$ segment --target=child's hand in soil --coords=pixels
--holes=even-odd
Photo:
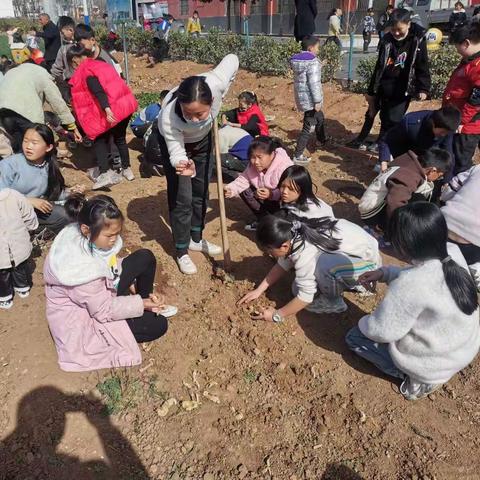
[[[257,299],[261,296],[262,292],[257,289],[254,289],[242,297],[237,303],[237,305],[241,305],[245,303],[249,303]]]
[[[276,310],[272,307],[268,307],[264,309],[263,310],[262,308],[260,312],[254,312],[258,314],[252,314],[252,319],[257,320],[263,320],[269,322],[273,322],[273,316]]]
[[[263,187],[256,190],[255,194],[258,199],[263,200],[267,200],[270,198],[271,194],[271,190],[267,188]]]
[[[420,92],[418,95],[418,100],[421,101],[425,101],[427,98],[427,94],[424,92]]]
[[[383,270],[379,269],[378,270],[366,272],[359,277],[358,282],[368,290],[372,292],[376,292],[376,286],[377,282],[382,280],[384,275]]]

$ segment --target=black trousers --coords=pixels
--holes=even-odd
[[[312,133],[315,133],[316,139],[320,142],[325,142],[326,138],[325,131],[325,124],[323,112],[312,109],[304,113],[303,127],[298,139],[295,154],[296,158],[302,155],[307,145],[309,138]]]
[[[136,291],[142,298],[148,298],[153,291],[153,286],[156,268],[156,261],[155,257],[151,251],[146,249],[140,249],[123,259],[122,266],[122,270],[118,287],[117,294],[120,296],[130,295],[129,289],[131,285],[135,285]],[[168,328],[168,323],[166,318],[149,311],[145,311],[142,316],[126,320],[135,338],[138,343],[149,342],[158,339],[166,333]]]
[[[382,141],[385,136],[386,132],[399,123],[400,123],[408,109],[411,100],[409,96],[398,99],[392,99],[379,97],[378,105],[379,105],[381,125],[378,142]]]
[[[449,239],[448,241],[458,246],[462,253],[468,265],[472,265],[480,262],[480,247],[473,244],[467,244],[459,243]]]
[[[212,135],[210,131],[207,136],[198,142],[185,145],[188,158],[194,162],[197,174],[193,178],[186,176],[177,175],[175,168],[171,164],[167,146],[163,137],[160,134],[159,141],[167,184],[167,190],[170,222],[178,258],[186,254],[191,239],[197,242],[201,240],[205,222],[205,218],[209,196],[209,185],[213,165],[211,160],[212,144]]]
[[[243,162],[238,158],[228,153],[224,153],[226,154],[221,154],[221,159],[222,173],[223,179],[225,183],[229,183],[233,181],[245,170],[248,165],[248,162]]]
[[[12,148],[15,154],[21,152],[23,137],[26,130],[31,126],[32,122],[21,115],[9,109],[2,108],[0,111],[0,124],[6,131],[10,135],[11,139]]]
[[[378,112],[378,108],[376,106],[373,117],[370,113],[370,109],[367,109],[367,110],[365,114],[365,118],[364,123],[361,130],[356,139],[358,141],[362,143],[365,141],[374,125],[375,118]]]
[[[7,301],[13,298],[15,289],[23,291],[28,291],[33,285],[31,268],[29,259],[17,265],[14,265],[10,268],[4,269],[0,269],[0,301]]]
[[[454,166],[453,171],[453,176],[458,174],[471,168],[473,164],[472,159],[480,139],[480,134],[455,134],[453,141]]]
[[[41,212],[35,209],[38,219],[40,228],[47,227],[51,231],[56,234],[57,234],[67,225],[71,222],[65,210],[64,206],[54,204],[51,212],[47,214]]]
[[[372,34],[373,33],[364,31],[363,34],[363,41],[364,39],[363,47],[363,51],[364,53],[368,53],[368,48],[370,43],[371,43]]]
[[[109,130],[96,138],[94,142],[94,148],[100,173],[103,173],[109,170],[110,166],[109,158],[110,152],[110,136],[113,136],[113,141],[117,148],[121,159],[122,168],[126,168],[130,167],[129,151],[126,140],[126,132],[130,121],[131,115]]]
[[[325,45],[331,42],[333,42],[340,48],[338,49],[342,49],[342,45],[340,40],[339,37],[335,36],[330,36],[326,38]]]
[[[255,215],[258,220],[267,215],[276,213],[280,208],[280,203],[277,201],[268,200],[264,200],[258,199],[255,195],[256,191],[254,187],[250,187],[250,188],[241,193],[240,196],[245,203],[249,208]]]

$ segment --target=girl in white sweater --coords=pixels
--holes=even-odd
[[[279,188],[281,196],[281,208],[286,210],[300,217],[313,218],[329,217],[335,218],[332,208],[325,202],[317,197],[313,192],[314,186],[309,172],[304,166],[294,165],[287,168],[280,177],[279,184]]]
[[[366,271],[377,269],[381,263],[377,242],[360,227],[345,220],[336,220],[328,217],[318,218],[298,217],[290,214],[285,218],[270,215],[263,218],[258,225],[257,234],[257,242],[261,249],[278,259],[277,263],[270,271],[258,287],[244,296],[239,303],[249,302],[258,298],[291,269],[295,269],[295,280],[292,288],[295,298],[278,310],[272,308],[264,309],[257,318],[268,321],[281,322],[284,317],[295,314],[304,309],[316,313],[341,313],[348,308],[342,297],[343,290],[352,288],[357,282],[358,277]]]
[[[387,294],[374,312],[363,317],[357,326],[347,333],[346,342],[355,353],[371,362],[384,373],[402,379],[400,390],[406,399],[415,400],[425,397],[440,387],[475,358],[480,346],[478,300],[475,285],[468,271],[466,263],[457,246],[447,243],[448,232],[446,222],[439,209],[433,203],[418,202],[396,209],[390,223],[391,237],[394,247],[412,266],[405,269],[398,267],[385,267],[374,272],[365,273],[359,280],[372,289],[378,280],[390,284]]]

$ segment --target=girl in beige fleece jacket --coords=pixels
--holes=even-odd
[[[8,309],[12,307],[14,294],[16,294],[21,298],[27,297],[33,284],[30,267],[28,262],[32,249],[29,232],[38,228],[38,220],[32,206],[23,195],[16,191],[7,188],[0,190],[0,309]]]

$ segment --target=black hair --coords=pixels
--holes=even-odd
[[[174,15],[168,14],[164,17],[167,21],[174,20],[175,20],[173,16]]]
[[[461,6],[461,8],[465,8],[463,3],[459,1],[457,1],[454,5],[454,7]]]
[[[90,242],[94,242],[109,220],[117,220],[124,221],[125,218],[112,197],[105,195],[97,195],[87,200],[82,194],[77,194],[69,197],[65,203],[65,209],[70,219],[79,225],[85,225],[89,227],[90,233]]]
[[[248,150],[248,157],[250,158],[254,151],[260,150],[266,153],[271,154],[278,148],[282,146],[279,140],[275,138],[267,136],[259,136],[254,138],[251,143]]]
[[[453,30],[450,35],[450,44],[457,45],[462,43],[468,40],[472,43],[476,44],[480,43],[480,23],[479,19],[475,18],[472,21],[464,25]]]
[[[403,255],[411,260],[422,261],[436,259],[442,261],[442,267],[446,283],[455,302],[461,311],[469,316],[478,308],[478,300],[476,286],[469,272],[462,267],[449,257],[447,250],[448,232],[447,223],[440,210],[436,205],[426,202],[415,202],[399,208],[395,210],[389,224],[389,233],[393,246]]]
[[[318,206],[320,206],[320,202],[313,191],[314,185],[308,170],[304,166],[293,165],[284,170],[279,180],[278,189],[285,180],[289,180],[293,183],[295,190],[299,193],[299,197],[293,206],[297,207],[299,210],[304,211],[308,210],[307,200],[309,200]]]
[[[251,91],[243,91],[239,94],[238,98],[239,100],[243,100],[250,104],[250,105],[257,104],[258,104],[258,100],[257,97],[255,93]]]
[[[61,30],[66,27],[76,28],[75,27],[75,22],[72,17],[66,16],[60,16],[57,23],[57,27],[60,31]]]
[[[408,24],[411,20],[411,12],[408,10],[404,8],[396,8],[392,13],[389,20],[389,25],[393,26],[399,23]]]
[[[307,51],[310,48],[320,43],[320,39],[317,36],[313,35],[308,35],[304,37],[303,38],[301,42],[301,47],[303,51]]]
[[[161,91],[159,95],[159,103],[163,102],[163,101],[170,91],[171,90],[165,89]]]
[[[388,6],[387,4],[386,11],[390,10],[394,10],[395,9],[394,5],[390,4]]]
[[[67,51],[66,56],[68,64],[71,65],[74,58],[76,57],[80,57],[84,56],[88,57],[92,55],[92,52],[84,47],[80,44],[73,44]]]
[[[194,10],[192,15],[196,14],[199,15],[199,12],[196,10]]]
[[[418,159],[423,168],[436,168],[440,172],[446,173],[446,172],[450,171],[452,164],[452,157],[450,153],[446,150],[434,147],[432,147],[424,152],[423,154],[419,155]]]
[[[0,58],[5,60],[9,60],[8,56],[4,54],[2,54]]]
[[[106,13],[103,13],[102,18],[107,18],[108,17],[108,13],[104,12]]]
[[[201,76],[190,76],[183,80],[180,84],[176,92],[176,96],[180,104],[188,104],[196,101],[205,105],[212,105],[213,100],[213,96],[210,88],[206,81],[205,77]]]
[[[450,132],[455,132],[458,128],[460,124],[461,118],[461,113],[456,107],[452,106],[446,106],[434,111],[431,117],[432,122],[434,127],[446,129]]]
[[[336,13],[339,8],[340,7],[335,7],[331,9],[327,17],[327,21],[328,20],[333,16],[337,14]]]
[[[373,13],[374,11],[374,9],[372,8],[368,8],[367,11],[367,13]]]
[[[74,38],[76,42],[80,42],[82,40],[88,40],[96,37],[93,29],[88,25],[86,25],[82,23],[80,23],[75,27]]]
[[[22,34],[23,36],[23,31],[20,29],[19,29],[12,35],[12,39],[14,43],[23,43],[23,39]]]
[[[324,251],[337,251],[341,243],[339,239],[332,236],[336,231],[336,226],[337,220],[326,217],[322,218],[310,218],[300,217],[284,211],[276,215],[267,215],[260,220],[256,231],[256,237],[257,243],[261,248],[266,249],[279,248],[284,243],[290,241],[293,245],[287,257],[302,249],[306,241]]]
[[[48,200],[53,201],[58,200],[65,187],[65,181],[58,164],[56,156],[55,138],[52,130],[46,125],[38,123],[32,123],[25,131],[25,135],[28,130],[33,130],[40,135],[47,145],[53,145],[53,149],[49,152],[47,152],[44,159],[48,165],[48,180],[47,189],[45,196]]]

